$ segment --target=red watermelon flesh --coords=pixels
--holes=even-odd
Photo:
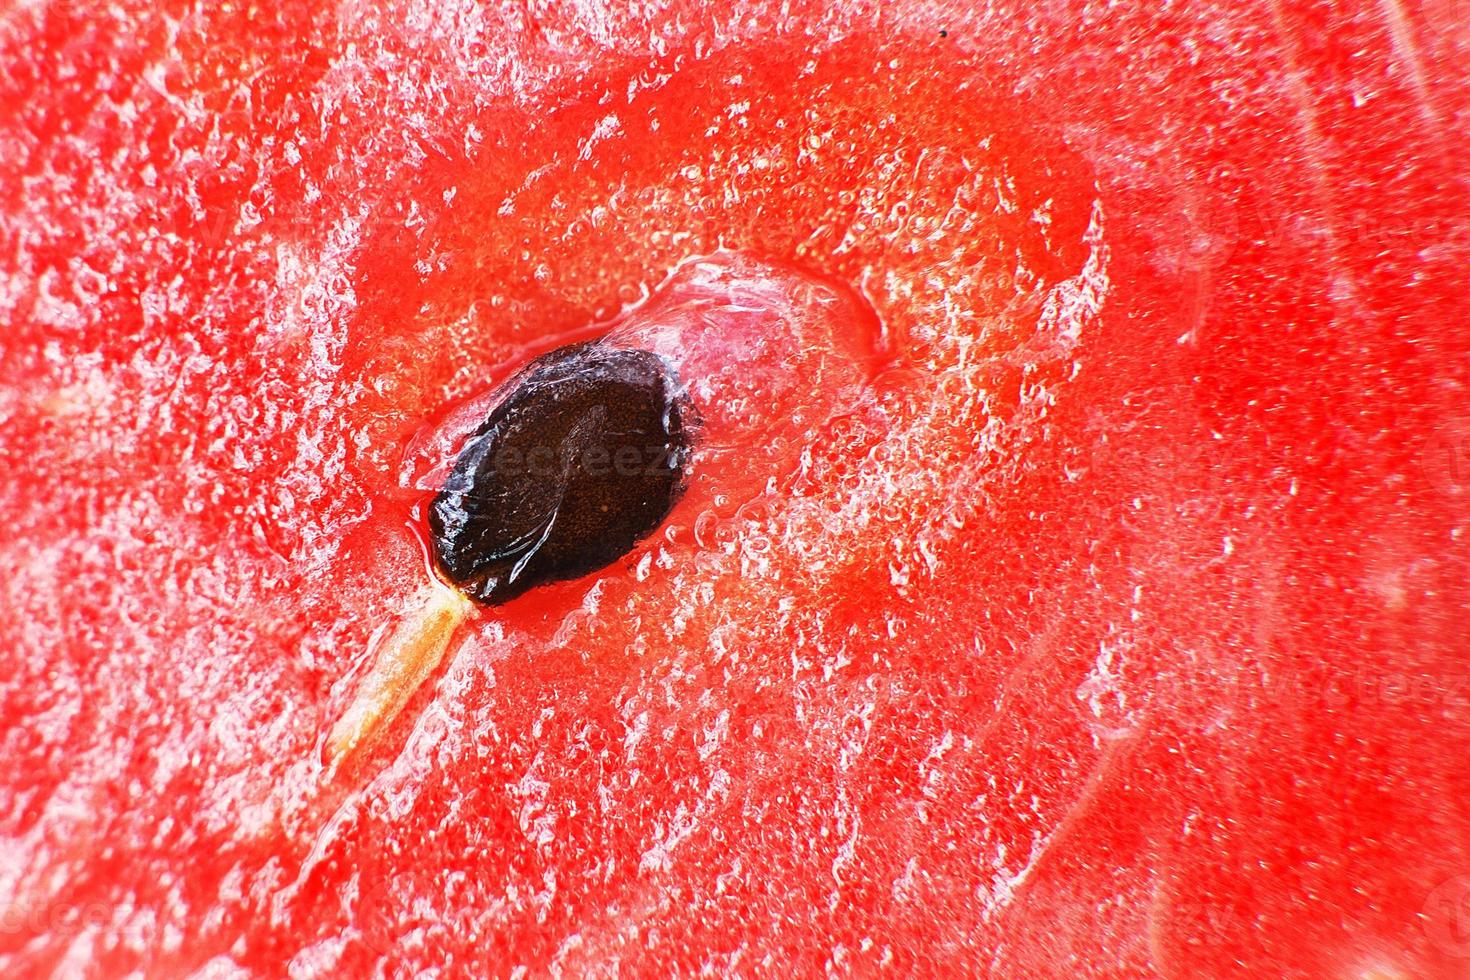
[[[871,404],[871,385],[882,362],[870,330],[874,318],[852,297],[829,285],[727,251],[685,262],[655,294],[612,324],[560,338],[562,351],[597,346],[653,353],[671,374],[683,421],[680,428],[694,438],[695,454],[649,457],[627,445],[617,456],[573,436],[573,445],[539,445],[525,457],[495,465],[513,467],[538,504],[555,503],[541,537],[525,554],[534,555],[558,521],[564,486],[558,487],[558,472],[578,464],[592,472],[633,476],[640,467],[676,470],[682,515],[694,517],[697,540],[733,501],[777,494],[805,461],[805,449],[831,423]],[[361,753],[380,738],[438,668],[473,605],[449,583],[466,583],[435,566],[421,500],[414,513],[429,572],[419,596],[407,605],[398,623],[375,635],[349,702],[325,739],[321,750],[328,782],[359,766]],[[527,367],[453,408],[439,425],[427,426],[413,439],[401,473],[402,485],[428,497],[439,491],[481,425],[513,393],[535,383],[528,373],[546,360],[539,356]],[[576,605],[586,583],[541,583],[532,605],[555,614]],[[672,549],[644,550],[633,559],[639,581],[648,580],[656,556],[662,569],[678,562],[678,525],[671,525],[662,536]],[[764,563],[767,547],[746,556]],[[578,382],[575,375],[559,375],[557,383]],[[602,424],[586,416],[571,431],[584,424]],[[525,602],[511,618],[525,618]],[[595,602],[598,584],[586,596]]]
[[[1388,1],[1359,9],[1323,4],[1147,6],[651,4],[628,9],[359,4],[187,9],[135,4],[18,7],[0,19],[0,263],[0,455],[7,469],[0,608],[0,966],[9,974],[469,973],[957,972],[1017,975],[1462,976],[1470,892],[1470,652],[1467,645],[1466,190],[1463,10]],[[849,297],[854,313],[788,370],[791,442],[734,439],[733,493],[702,484],[659,535],[619,566],[479,617],[379,750],[343,783],[323,784],[316,747],[347,700],[374,633],[401,614],[425,579],[402,474],[420,433],[546,345],[617,315],[689,258],[722,251]],[[870,337],[886,363],[840,410],[815,368],[833,349]]]

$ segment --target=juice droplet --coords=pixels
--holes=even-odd
[[[876,317],[844,287],[730,251],[682,263],[648,300],[616,322],[605,340],[611,345],[655,351],[676,369],[702,419],[698,458],[734,450],[749,454],[764,440],[800,429],[805,421],[823,421],[868,384],[879,367]],[[727,488],[714,488],[717,493],[732,496]]]

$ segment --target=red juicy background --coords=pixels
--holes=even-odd
[[[0,966],[7,974],[451,972],[964,972],[1015,975],[1463,976],[1470,958],[1470,664],[1467,660],[1467,368],[1466,8],[1458,0],[1371,4],[908,4],[651,4],[25,5],[0,14],[0,455],[8,532],[0,546]],[[440,678],[351,780],[324,785],[317,754],[375,632],[403,611],[424,577],[398,469],[415,431],[550,337],[614,314],[686,257],[724,246],[846,284],[866,303],[896,364],[853,411],[814,416],[769,493],[739,501],[702,486],[628,563],[477,621]]]

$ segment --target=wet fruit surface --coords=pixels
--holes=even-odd
[[[901,15],[847,6],[504,9],[467,4],[183,8],[40,6],[3,15],[0,96],[0,457],[7,469],[0,597],[0,963],[7,972],[364,972],[732,969],[1133,975],[1459,976],[1470,851],[1467,543],[1465,270],[1464,32],[1454,4],[1370,6],[916,8]],[[790,273],[739,277],[763,290],[811,292],[785,333],[756,332],[729,381],[768,424],[724,446],[729,483],[693,481],[669,522],[605,572],[535,590],[476,623],[349,785],[325,788],[317,745],[349,699],[375,630],[410,603],[426,572],[405,516],[422,495],[414,448],[443,412],[653,291],[682,261],[724,248]]]

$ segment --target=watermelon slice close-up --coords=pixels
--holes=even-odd
[[[204,4],[22,0],[0,15],[0,760],[0,976],[855,976],[1456,978],[1470,973],[1470,9],[1461,0],[1225,3],[693,2]],[[594,387],[610,377],[647,403],[670,471],[582,487],[577,467],[517,468],[493,496],[464,462],[483,440],[626,436],[635,408]],[[515,548],[485,544],[498,519]]]

